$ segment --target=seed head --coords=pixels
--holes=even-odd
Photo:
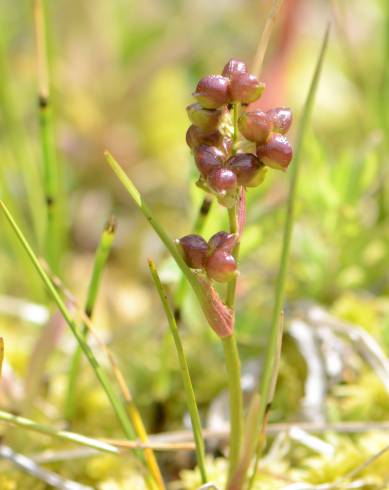
[[[214,280],[218,282],[228,282],[236,275],[237,265],[235,258],[228,252],[222,249],[216,249],[210,256],[205,259],[205,269],[209,277]]]
[[[209,75],[200,80],[193,95],[201,106],[207,109],[215,109],[227,104],[229,101],[229,91],[228,91],[230,80],[220,75]]]
[[[226,108],[208,109],[203,108],[199,103],[195,103],[190,105],[186,108],[188,116],[191,122],[198,127],[204,131],[212,132],[217,130],[220,123],[222,117]]]
[[[239,129],[245,138],[249,140],[258,144],[264,144],[268,139],[272,129],[273,125],[267,114],[261,111],[252,111],[250,112],[243,112],[238,121]]]
[[[207,181],[209,185],[214,191],[219,193],[231,191],[237,187],[237,178],[234,172],[228,168],[220,167],[222,168],[217,168],[213,170],[209,173]]]
[[[232,170],[236,174],[237,178],[238,185],[246,186],[250,184],[256,176],[256,175],[260,170],[263,165],[256,156],[250,153],[240,153],[230,158],[227,163],[228,168]]]
[[[223,231],[220,231],[212,236],[208,242],[208,254],[211,255],[216,249],[220,249],[226,252],[231,253],[236,244],[237,240],[237,235]]]
[[[191,125],[187,131],[186,136],[186,141],[189,147],[193,150],[197,148],[198,146],[203,145],[222,147],[224,139],[223,135],[218,131],[209,132],[203,130],[197,126]]]
[[[293,154],[292,148],[286,137],[277,133],[273,133],[266,144],[257,146],[257,155],[261,162],[270,167],[273,168],[286,171],[291,161]]]
[[[293,117],[290,109],[286,107],[276,107],[278,108],[273,108],[267,111],[266,112],[267,117],[273,124],[273,131],[278,132],[276,133],[286,134],[290,127],[291,126]]]
[[[214,146],[199,145],[194,151],[194,156],[197,167],[201,174],[205,177],[215,168],[220,168],[224,163],[225,157],[224,153]]]
[[[190,268],[199,269],[203,268],[203,263],[207,253],[208,247],[207,242],[199,235],[191,234],[183,237],[176,241],[177,246],[181,252],[186,263]]]
[[[224,67],[222,73],[223,76],[227,78],[232,79],[233,77],[238,75],[247,73],[247,65],[243,62],[238,60],[232,59],[230,59]]]
[[[241,102],[245,104],[251,103],[259,99],[263,92],[265,85],[261,82],[253,75],[246,73],[245,73],[232,77],[229,89],[230,97],[233,102]]]

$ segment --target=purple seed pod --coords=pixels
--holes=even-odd
[[[211,109],[207,109],[203,108],[200,104],[196,103],[189,105],[186,109],[189,118],[192,123],[204,131],[216,131],[220,123],[222,117],[225,112],[226,108]]]
[[[218,131],[209,132],[205,131],[194,125],[191,125],[187,131],[186,136],[186,141],[189,147],[193,150],[202,145],[221,147],[224,145],[224,136]]]
[[[238,186],[239,185],[247,186],[254,178],[260,169],[262,165],[258,158],[254,155],[250,153],[240,153],[230,158],[227,163],[228,168],[234,172],[237,177]]]
[[[194,156],[197,167],[201,174],[205,177],[215,168],[220,168],[224,163],[225,158],[225,154],[220,150],[214,146],[200,145],[194,151]]]
[[[222,73],[223,76],[227,78],[232,79],[233,77],[238,75],[247,73],[247,65],[243,62],[238,60],[232,59],[230,59],[224,67]]]
[[[261,162],[270,167],[273,168],[286,171],[291,161],[293,154],[292,148],[286,137],[277,133],[273,133],[266,144],[257,146],[257,155]]]
[[[229,89],[230,97],[233,102],[241,102],[247,104],[251,103],[259,99],[262,94],[265,87],[264,83],[260,82],[255,76],[245,73],[240,75],[234,76],[231,80]]]
[[[209,185],[214,191],[219,193],[229,191],[235,189],[237,186],[237,178],[234,172],[228,168],[220,167],[222,168],[217,168],[211,171],[208,176],[207,181]]]
[[[250,112],[243,112],[238,121],[239,129],[245,138],[250,141],[255,142],[258,144],[264,144],[268,139],[272,130],[273,125],[266,112],[258,111],[252,111]]]
[[[202,269],[203,265],[208,249],[208,244],[200,235],[191,234],[183,237],[177,240],[176,241],[177,246],[181,252],[186,263],[190,268],[197,269]]]
[[[207,109],[215,109],[220,107],[229,103],[229,86],[230,82],[229,79],[219,75],[212,75],[204,77],[200,80],[193,95],[201,106]]]
[[[291,126],[293,117],[290,108],[284,107],[276,107],[278,108],[273,108],[267,111],[266,112],[267,117],[273,124],[273,131],[278,132],[276,133],[286,134],[290,127]]]
[[[214,280],[218,282],[228,282],[236,275],[237,265],[235,258],[229,253],[222,249],[216,249],[210,256],[206,258],[204,263],[205,269],[209,277]]]
[[[208,254],[212,254],[216,249],[220,249],[226,252],[231,253],[236,244],[237,240],[237,235],[223,231],[220,231],[212,236],[208,242]]]

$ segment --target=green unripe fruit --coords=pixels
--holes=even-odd
[[[225,108],[211,109],[207,109],[203,108],[200,104],[196,103],[190,105],[186,108],[188,116],[191,122],[198,127],[204,131],[216,131],[220,123],[222,117],[225,112]]]

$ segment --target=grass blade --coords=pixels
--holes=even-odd
[[[45,237],[45,251],[49,263],[52,269],[57,272],[59,256],[59,247],[60,243],[59,238],[58,193],[59,181],[55,146],[49,83],[48,56],[44,9],[43,0],[34,0],[34,18],[36,41],[37,69],[38,87],[39,120],[41,133],[41,141],[43,164],[43,178],[47,215],[47,219]]]
[[[328,24],[324,37],[302,114],[298,130],[294,158],[291,167],[292,170],[291,179],[284,230],[280,263],[276,284],[275,299],[272,318],[270,337],[266,353],[264,365],[259,385],[260,389],[260,405],[257,430],[257,435],[262,426],[267,413],[270,408],[268,404],[273,386],[275,382],[273,374],[274,367],[277,359],[277,350],[279,347],[279,333],[280,317],[284,299],[285,284],[291,243],[294,219],[299,170],[304,138],[308,125],[319,81],[329,36],[330,27]],[[257,466],[259,459],[258,455],[256,462],[253,475],[255,475]],[[253,481],[253,477],[250,483],[251,488]]]
[[[92,273],[88,289],[87,298],[84,310],[85,314],[88,318],[92,318],[98,292],[101,281],[104,268],[110,252],[115,234],[116,227],[116,223],[113,216],[106,225],[101,237],[96,253]],[[79,374],[82,351],[79,345],[77,346],[70,363],[67,391],[65,401],[65,407],[64,411],[66,420],[70,421],[74,417],[76,405],[77,393],[77,381]],[[88,334],[88,327],[84,324],[82,334],[86,338]]]
[[[167,296],[153,261],[149,259],[149,267],[151,274],[153,280],[161,300],[169,326],[175,345],[176,349],[186,396],[186,401],[191,420],[193,433],[196,446],[196,454],[202,482],[204,485],[207,481],[205,462],[205,451],[200,418],[186,358],[181,340],[173,312],[169,304]]]
[[[98,362],[89,346],[86,342],[71,314],[49,277],[41,265],[38,259],[4,203],[0,199],[0,206],[2,211],[7,219],[23,248],[27,254],[41,279],[75,337],[88,360],[106,394],[126,436],[132,440],[134,436],[133,431],[124,407],[116,395],[107,375]]]
[[[266,21],[257,49],[254,59],[252,67],[251,72],[257,76],[259,76],[261,72],[264,58],[266,53],[267,48],[274,25],[279,11],[280,11],[283,1],[284,0],[274,0],[273,4]]]
[[[113,454],[120,454],[120,450],[114,446],[105,442],[75,433],[67,431],[60,430],[45,424],[37,423],[27,418],[14,415],[4,411],[0,411],[0,421],[1,421],[14,426],[43,434],[91,448],[103,452]]]

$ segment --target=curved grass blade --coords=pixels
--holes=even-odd
[[[186,401],[191,420],[193,433],[196,446],[196,454],[202,482],[203,484],[207,483],[207,478],[205,464],[205,451],[200,418],[186,358],[185,354],[173,312],[169,304],[167,296],[156,269],[154,262],[150,259],[148,263],[151,274],[153,280],[161,300],[169,326],[175,345],[176,349],[186,396]]]

